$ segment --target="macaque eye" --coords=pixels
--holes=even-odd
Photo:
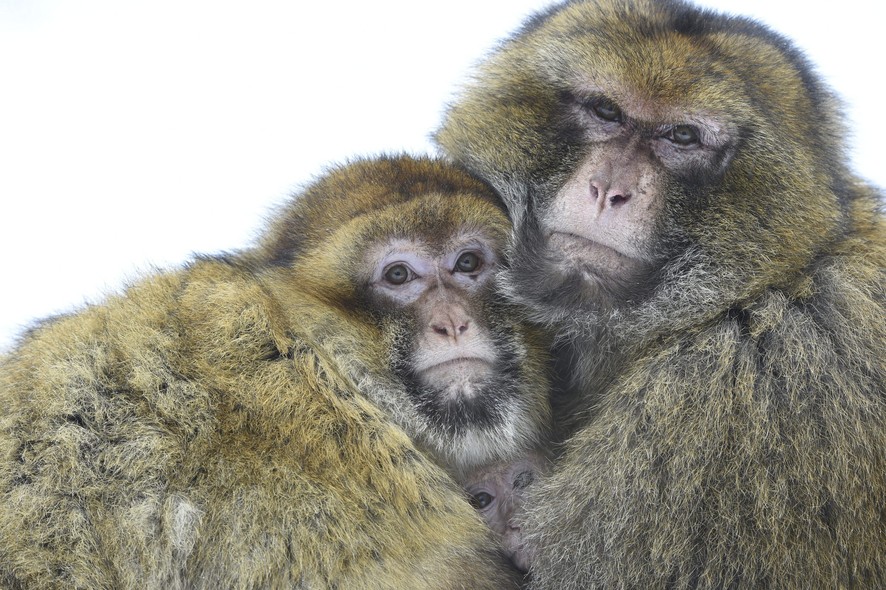
[[[587,105],[596,116],[605,121],[616,122],[620,122],[622,119],[622,112],[618,106],[610,100],[603,98],[602,98],[591,101]]]
[[[412,274],[409,268],[405,264],[397,263],[388,267],[384,272],[383,277],[386,282],[395,285],[400,285],[410,280],[411,280]]]
[[[698,131],[696,127],[689,125],[677,125],[671,129],[665,137],[677,145],[694,145],[700,143]]]
[[[456,263],[454,271],[459,272],[468,273],[473,272],[478,269],[481,263],[480,257],[474,252],[464,252],[459,257]]]
[[[486,492],[481,492],[472,495],[470,501],[472,506],[476,509],[481,509],[485,508],[491,504],[494,499],[492,495]]]

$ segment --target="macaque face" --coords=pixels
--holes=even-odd
[[[547,470],[547,461],[541,454],[533,454],[515,461],[496,464],[484,467],[468,475],[464,482],[464,487],[469,495],[471,503],[499,538],[503,548],[516,566],[523,571],[528,571],[531,564],[531,553],[524,543],[518,516],[525,498],[526,489],[536,478]]]
[[[730,139],[723,122],[711,115],[654,104],[648,98],[616,88],[602,89],[579,89],[562,97],[564,117],[585,146],[583,157],[561,187],[541,209],[539,225],[548,258],[553,261],[553,268],[562,276],[578,276],[581,284],[595,296],[616,305],[631,298],[649,279],[662,255],[656,233],[673,186],[699,181],[719,174],[728,159]],[[609,92],[620,97],[618,101],[609,97]]]
[[[401,312],[407,309],[416,322],[408,363],[410,375],[422,386],[436,390],[443,401],[457,402],[476,399],[486,380],[493,375],[501,357],[483,316],[482,299],[489,296],[489,284],[498,263],[498,257],[489,238],[480,233],[466,233],[456,236],[440,248],[424,241],[396,239],[382,245],[372,254],[370,288],[375,296],[389,302]]]
[[[520,317],[496,293],[493,280],[499,269],[501,252],[509,228],[506,217],[496,210],[496,225],[487,226],[476,219],[454,218],[443,224],[443,214],[427,208],[423,214],[434,222],[432,227],[418,227],[367,244],[364,248],[362,293],[356,303],[367,307],[381,327],[392,374],[402,381],[412,406],[426,422],[430,439],[450,442],[434,444],[460,469],[471,469],[510,454],[536,437],[547,418],[546,391],[527,387],[527,376],[533,370],[526,362],[527,347]],[[441,201],[440,208],[448,207],[448,201]]]

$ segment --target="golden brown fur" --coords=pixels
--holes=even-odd
[[[847,133],[839,104],[789,42],[753,21],[717,15],[675,0],[568,1],[534,17],[486,61],[450,111],[437,137],[447,154],[487,180],[503,195],[518,228],[504,285],[509,295],[560,335],[559,361],[569,374],[572,437],[552,476],[533,489],[524,529],[535,549],[533,588],[886,588],[886,245],[881,192],[856,178],[847,167],[843,141]],[[621,301],[586,296],[556,278],[537,238],[537,220],[592,146],[565,105],[590,87],[634,114],[638,133],[681,122],[682,112],[697,112],[721,124],[723,170],[714,174],[661,175],[664,188],[654,231],[657,268],[647,284],[624,287]]]
[[[354,306],[351,268],[367,241],[393,231],[442,233],[467,220],[503,243],[510,224],[482,184],[437,162],[404,158],[361,162],[334,171],[282,211],[259,248],[234,257],[198,259],[180,270],[148,277],[101,304],[37,325],[1,363],[0,379],[0,588],[502,588],[514,585],[513,574],[459,488],[425,451],[434,446],[434,435],[415,422],[402,388],[387,368],[386,337],[367,309]],[[526,361],[527,411],[537,423],[519,439],[530,447],[547,418],[540,354]],[[520,354],[537,355],[538,346],[528,339]],[[424,220],[433,215],[433,230]]]

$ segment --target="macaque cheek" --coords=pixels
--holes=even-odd
[[[502,503],[499,497],[496,497],[492,504],[485,509],[481,510],[481,515],[489,528],[504,539],[509,530],[509,514],[503,514],[500,508]]]
[[[517,568],[524,572],[528,571],[533,560],[533,552],[532,548],[524,544],[522,532],[520,528],[510,528],[504,536],[503,534],[502,543],[504,548],[511,560]]]

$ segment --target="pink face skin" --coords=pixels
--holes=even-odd
[[[524,572],[529,570],[532,559],[530,549],[524,546],[521,527],[515,516],[521,510],[525,495],[526,488],[534,479],[547,470],[547,459],[540,454],[534,453],[528,456],[509,463],[494,464],[477,470],[464,479],[464,487],[470,496],[471,502],[490,527],[499,537],[503,548],[514,564]]]
[[[493,276],[498,259],[489,241],[483,234],[466,233],[457,236],[441,250],[417,241],[394,240],[369,255],[368,267],[373,269],[370,279],[371,289],[377,294],[402,306],[412,306],[418,309],[422,326],[413,360],[413,369],[422,383],[431,384],[452,381],[451,395],[472,395],[472,384],[486,375],[497,359],[496,351],[487,331],[473,315],[474,309],[472,302]]]
[[[647,99],[623,88],[589,88],[576,89],[568,114],[584,132],[588,146],[583,158],[543,213],[540,221],[552,257],[557,260],[564,273],[579,272],[589,281],[601,276],[611,280],[630,281],[653,263],[654,245],[653,231],[664,206],[665,177],[701,170],[711,174],[723,168],[722,155],[732,140],[726,123],[710,113],[650,110]],[[606,96],[617,96],[619,100],[612,100]]]

